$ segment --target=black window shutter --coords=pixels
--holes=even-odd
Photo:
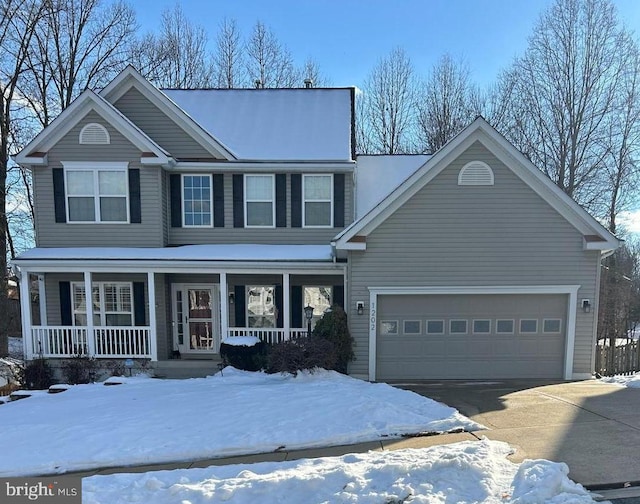
[[[64,170],[61,168],[54,168],[52,171],[54,195],[54,205],[55,223],[62,223],[66,222],[66,210],[65,195],[64,174]]]
[[[334,227],[344,227],[345,223],[345,174],[334,174],[333,178],[334,190]]]
[[[235,327],[245,327],[246,323],[245,310],[246,298],[245,285],[235,285],[234,288],[234,295],[235,317]]]
[[[291,174],[291,227],[302,227],[302,178],[301,174]]]
[[[276,327],[281,328],[283,327],[283,289],[282,285],[275,285],[275,299],[277,311]]]
[[[170,192],[171,224],[172,227],[182,227],[182,201],[181,174],[170,174]]]
[[[141,223],[141,208],[140,185],[140,169],[128,169],[129,189],[130,223]]]
[[[61,325],[65,326],[69,326],[73,324],[72,319],[71,287],[70,282],[66,281],[67,282],[59,282],[60,308],[61,321]]]
[[[213,197],[214,227],[224,227],[224,174],[213,174]]]
[[[145,294],[145,286],[144,282],[133,282],[133,293],[134,315],[134,326],[146,326]]]
[[[276,194],[276,227],[286,227],[286,174],[275,174]]]
[[[292,328],[302,328],[303,326],[302,316],[303,308],[303,297],[302,286],[291,286],[291,324]]]
[[[244,183],[243,174],[233,174],[233,221],[235,229],[244,227],[244,188],[243,190]]]
[[[342,285],[336,285],[334,286],[333,287],[333,297],[332,304],[337,305],[343,308],[344,309],[345,308],[344,303],[344,286]]]

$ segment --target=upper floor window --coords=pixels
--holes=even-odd
[[[86,144],[103,145],[110,144],[110,136],[106,128],[100,124],[96,123],[89,123],[82,128],[80,132],[79,139],[79,144]]]
[[[275,217],[275,175],[245,175],[244,193],[245,211],[245,227],[274,227]]]
[[[333,175],[303,175],[303,227],[333,227],[333,190]]]
[[[212,179],[211,175],[183,175],[183,217],[183,225],[186,227],[197,227],[201,226],[208,227],[212,226],[212,208],[213,204],[212,197]]]
[[[65,182],[65,195],[67,203],[67,222],[128,222],[128,180],[127,163],[93,162],[64,162]]]

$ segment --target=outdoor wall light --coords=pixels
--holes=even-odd
[[[364,302],[362,301],[358,301],[357,303],[356,301],[356,306],[357,314],[359,315],[363,315],[364,313]]]
[[[591,308],[591,304],[589,299],[583,299],[581,305],[582,303],[582,308],[585,313],[590,313]]]
[[[304,311],[305,317],[307,321],[307,325],[308,335],[311,335],[311,326],[313,315],[314,309],[315,308],[309,305],[305,307],[304,306]]]
[[[229,293],[228,297],[229,301],[230,304],[234,304],[235,300],[235,295],[232,291],[232,293]]]

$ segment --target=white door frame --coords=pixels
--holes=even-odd
[[[204,283],[173,283],[171,288],[172,338],[175,349],[176,345],[181,354],[205,354],[218,353],[220,345],[220,304],[219,300],[220,292],[220,288],[219,284]],[[211,290],[211,321],[212,333],[214,340],[212,350],[197,350],[191,349],[189,343],[188,327],[189,322],[187,314],[188,310],[188,296],[186,295],[189,290],[200,290]],[[179,290],[182,294],[182,305],[183,321],[177,321],[177,293]],[[178,339],[178,324],[183,323],[183,344],[180,345]]]

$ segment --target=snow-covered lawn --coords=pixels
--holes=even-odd
[[[83,501],[87,504],[113,504],[135,502],[162,504],[184,503],[195,504],[230,502],[238,504],[301,503],[461,503],[466,502],[530,504],[538,503],[577,504],[594,502],[585,489],[567,478],[567,465],[543,460],[527,461],[517,465],[505,459],[511,450],[508,445],[501,442],[484,440],[422,449],[347,455],[341,457],[312,459],[277,463],[273,462],[192,469],[91,477],[83,480]]]
[[[394,388],[385,384],[373,384],[332,372],[301,373],[297,376],[243,372],[227,367],[222,376],[185,380],[127,379],[123,385],[106,386],[98,384],[76,386],[58,394],[42,394],[0,406],[0,419],[3,435],[0,477],[50,474],[101,467],[157,463],[356,443],[423,431],[475,430],[483,428],[451,408],[414,393]]]
[[[599,380],[603,382],[620,385],[625,387],[636,388],[640,388],[640,372],[632,375],[618,375],[611,377],[604,377]]]

